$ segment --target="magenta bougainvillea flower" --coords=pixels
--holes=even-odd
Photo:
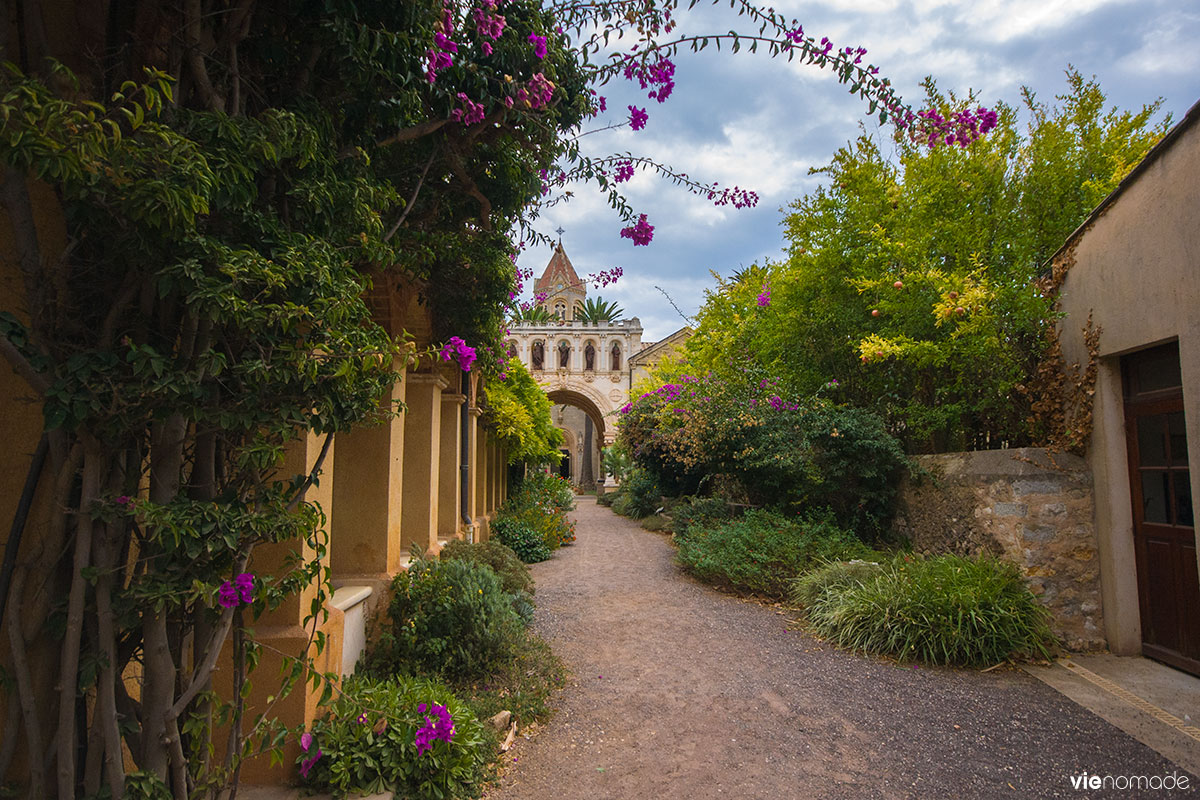
[[[248,604],[253,601],[254,591],[254,575],[250,573],[241,573],[231,581],[225,581],[218,590],[218,604],[225,608],[232,608],[242,604]]]
[[[631,105],[628,108],[630,112],[630,122],[631,128],[635,131],[642,130],[645,126],[648,119],[648,115],[646,111]]]
[[[302,777],[306,777],[313,766],[323,755],[323,753],[318,745],[314,754],[302,761],[299,772]],[[313,745],[314,741],[313,735],[309,732],[306,732],[300,736],[300,745],[305,752],[309,752]]]
[[[757,305],[760,307],[766,307],[770,305],[771,299],[771,291],[768,285],[764,284],[761,292],[757,297]]]
[[[477,356],[476,350],[466,344],[464,340],[456,336],[450,339],[441,351],[442,361],[447,362],[456,359],[462,371],[469,372]]]
[[[536,58],[545,59],[547,55],[547,41],[546,37],[540,36],[534,33],[530,33],[527,40],[534,45]]]
[[[654,227],[647,222],[647,215],[642,214],[635,225],[627,227],[622,229],[620,234],[622,238],[630,238],[635,246],[644,246],[649,244],[653,237]]]
[[[435,703],[430,707],[423,703],[418,706],[418,711],[424,715],[425,723],[416,733],[414,743],[418,751],[418,755],[422,755],[432,749],[434,740],[452,741],[455,731],[453,720],[451,715],[446,707]],[[425,713],[427,709],[436,719],[432,719]]]

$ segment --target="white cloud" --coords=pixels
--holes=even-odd
[[[1002,43],[1015,39],[1034,36],[1043,37],[1053,32],[1072,26],[1081,18],[1103,7],[1128,0],[977,0],[968,4],[960,4],[954,19],[962,27],[974,33],[984,40]]]
[[[1194,75],[1200,68],[1200,45],[1193,36],[1200,23],[1200,14],[1172,13],[1157,19],[1153,26],[1142,34],[1140,47],[1119,60],[1118,66],[1141,76],[1149,76],[1165,74]]]

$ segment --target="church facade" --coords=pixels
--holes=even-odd
[[[555,404],[551,414],[555,424],[564,434],[564,459],[559,472],[583,489],[590,489],[603,481],[600,450],[614,441],[616,434],[616,412],[628,402],[633,375],[631,359],[645,348],[639,318],[593,322],[583,320],[578,313],[587,298],[587,287],[575,271],[560,242],[534,289],[552,318],[549,322],[511,322],[506,344],[510,356],[519,358]]]

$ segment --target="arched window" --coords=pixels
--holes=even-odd
[[[569,367],[570,351],[570,343],[563,339],[558,346],[558,366],[562,369],[566,369]]]
[[[561,320],[566,320],[566,307],[565,302],[559,301],[554,303],[554,316]]]
[[[511,340],[507,343],[506,350],[506,354],[511,358],[516,357],[517,353],[517,344],[515,340]]]
[[[596,350],[592,342],[588,341],[584,350],[585,371],[595,371],[595,362]]]
[[[619,371],[621,368],[621,352],[620,343],[614,342],[611,349],[611,371]]]
[[[544,344],[540,341],[535,341],[532,346],[531,361],[532,370],[544,370]]]

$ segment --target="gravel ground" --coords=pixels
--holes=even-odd
[[[532,739],[518,739],[501,783],[487,794],[488,800],[663,799],[908,798],[1200,797],[1200,791],[1090,791],[1073,789],[1070,776],[1188,775],[1181,768],[1030,676],[1007,668],[987,673],[911,666],[844,653],[796,630],[797,624],[779,609],[721,594],[689,578],[675,565],[669,542],[583,497],[575,513],[579,542],[532,569],[537,582],[535,626],[572,670],[555,717]]]

